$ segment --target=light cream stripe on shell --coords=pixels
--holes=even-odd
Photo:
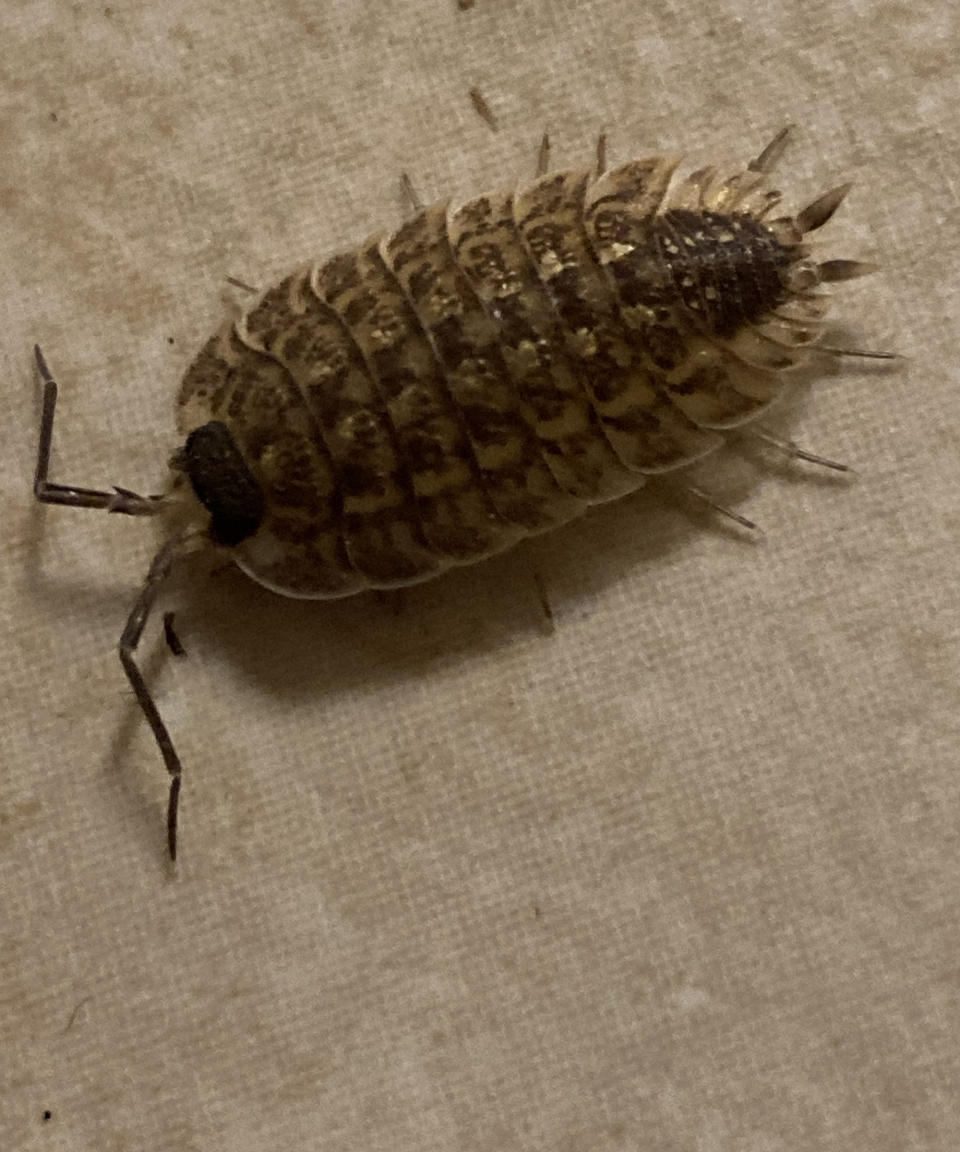
[[[331,461],[314,435],[314,422],[300,393],[281,364],[241,343],[229,321],[206,343],[185,375],[177,411],[179,429],[184,434],[214,418],[225,422],[265,495],[265,516],[256,533],[236,546],[237,562],[260,582],[300,596],[341,596],[360,590],[366,583],[350,564],[341,539],[339,502]]]
[[[545,462],[501,356],[498,330],[476,297],[464,273],[456,265],[447,234],[447,204],[443,203],[424,209],[383,242],[382,254],[398,279],[431,340],[449,388],[463,416],[471,446],[483,474],[485,488],[500,516],[532,533],[569,519],[574,513],[569,496],[557,484]]]
[[[311,290],[339,313],[380,384],[410,479],[425,537],[438,553],[464,563],[497,551],[523,534],[498,516],[487,494],[456,405],[446,385],[432,346],[399,283],[381,256],[379,238],[371,239],[354,252],[340,254],[316,267],[310,278]]]
[[[474,198],[449,215],[449,237],[459,266],[466,273],[479,299],[498,327],[502,355],[516,387],[529,412],[546,461],[559,485],[585,503],[594,503],[618,496],[636,487],[635,479],[623,466],[604,437],[589,398],[563,346],[562,332],[549,298],[534,269],[513,219],[513,192],[501,191]]]
[[[337,487],[343,501],[343,537],[352,566],[376,586],[406,583],[438,570],[438,557],[422,536],[413,499],[384,404],[358,349],[337,314],[309,290],[310,269],[302,269],[269,291],[237,327],[241,337],[253,347],[267,352],[286,367],[304,395],[333,463]]]
[[[627,340],[612,290],[596,261],[583,225],[584,199],[590,176],[586,171],[550,173],[516,195],[514,208],[516,223],[564,327],[567,349],[581,366],[584,381],[609,443],[625,465],[640,476],[674,469],[705,455],[719,445],[719,438],[698,428],[664,398],[646,364]]]

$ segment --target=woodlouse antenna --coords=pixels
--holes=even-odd
[[[58,394],[58,386],[47,365],[39,346],[35,344],[34,353],[36,368],[43,384],[43,398],[38,450],[33,489],[35,497],[40,503],[99,509],[114,513],[130,515],[155,515],[161,511],[164,503],[163,497],[154,495],[143,497],[125,488],[115,486],[111,492],[51,482],[48,478],[54,418]]]
[[[153,733],[171,778],[167,822],[167,842],[171,860],[175,860],[178,803],[182,768],[168,732],[134,657],[135,652],[151,609],[176,557],[187,536],[183,535],[166,541],[153,558],[145,581],[124,627],[118,647],[119,658],[137,701]],[[143,497],[124,488],[116,487],[111,492],[49,482],[48,475],[58,388],[39,347],[34,347],[36,368],[43,383],[43,403],[34,486],[35,497],[41,503],[98,509],[129,515],[156,515],[166,503],[161,496]]]

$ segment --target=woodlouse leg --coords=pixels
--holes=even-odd
[[[72,1028],[77,1019],[82,1008],[88,1003],[92,1002],[94,998],[92,995],[86,995],[76,1004],[71,1013],[66,1026],[63,1030],[64,1034]]]
[[[902,354],[894,352],[870,350],[847,349],[833,346],[817,345],[812,350],[834,356],[870,359],[889,361],[900,361],[904,359]]]
[[[176,854],[176,830],[181,766],[169,735],[133,656],[152,606],[162,583],[168,574],[183,537],[175,537],[164,544],[153,558],[146,580],[124,628],[119,645],[120,660],[139,704],[151,728],[172,778],[167,819],[168,849],[173,860]],[[164,498],[157,496],[144,497],[116,485],[111,492],[49,482],[48,477],[53,427],[58,391],[57,385],[38,346],[34,347],[36,367],[44,386],[42,414],[33,492],[38,502],[104,510],[131,515],[154,515],[163,508]]]
[[[847,465],[811,452],[799,446],[790,440],[779,437],[758,428],[750,428],[743,431],[742,435],[757,439],[762,443],[773,447],[793,459],[799,459],[841,473],[853,474],[853,470]]]
[[[160,496],[141,496],[127,489],[115,486],[112,491],[95,490],[82,487],[51,482],[48,478],[54,419],[58,392],[58,388],[39,347],[35,345],[34,350],[36,368],[43,384],[43,401],[37,459],[34,480],[34,496],[41,503],[108,510],[108,512],[131,515],[154,515],[161,511],[164,499]]]
[[[602,130],[598,136],[596,150],[596,178],[601,177],[607,170],[607,132]]]
[[[492,131],[497,131],[499,126],[496,116],[480,89],[476,87],[471,87],[469,91],[470,98],[474,108],[480,117],[488,124]]]
[[[693,485],[687,484],[684,489],[713,511],[720,514],[752,532],[763,533],[758,524],[718,503],[703,490]]]
[[[119,658],[137,701],[151,729],[171,779],[167,813],[167,843],[170,859],[175,862],[177,847],[177,826],[182,767],[168,731],[134,657],[147,620],[162,585],[169,574],[183,538],[176,538],[166,541],[153,558],[144,583],[127,620],[118,645]]]
[[[554,632],[556,628],[554,615],[545,583],[541,574],[538,570],[534,569],[532,574],[541,607],[550,632]]]
[[[259,294],[259,289],[250,285],[243,281],[231,275],[227,275],[225,278],[226,283],[250,294]]]
[[[544,131],[539,148],[535,174],[538,178],[546,174],[549,169],[551,146],[548,132]]]
[[[819,279],[821,283],[843,282],[871,274],[878,271],[879,266],[872,263],[846,259],[835,259],[822,262],[818,265]],[[817,344],[815,351],[835,356],[894,361],[902,360],[903,356],[899,353],[886,351],[840,348],[836,346]]]
[[[174,656],[181,657],[186,656],[187,652],[174,628],[175,611],[169,611],[164,614],[163,619],[164,638],[168,648]]]
[[[414,187],[411,179],[406,172],[402,172],[400,178],[402,193],[405,200],[406,215],[413,216],[422,211],[424,206]]]
[[[748,164],[748,171],[757,172],[767,174],[773,170],[785,151],[790,135],[794,129],[794,125],[787,125],[780,130],[755,159]]]

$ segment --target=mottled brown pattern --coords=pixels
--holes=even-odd
[[[568,495],[559,487],[546,464],[538,442],[530,427],[534,419],[513,385],[502,354],[496,322],[488,316],[455,261],[447,234],[445,205],[437,205],[419,213],[384,244],[383,254],[410,300],[431,341],[451,393],[461,413],[474,456],[480,467],[486,490],[500,517],[528,531],[538,531],[569,518],[575,511]]]
[[[585,171],[552,173],[520,189],[477,196],[452,213],[442,204],[420,211],[399,229],[291,275],[266,293],[235,326],[227,325],[204,346],[182,382],[178,423],[185,434],[215,417],[225,422],[263,493],[267,514],[256,532],[233,549],[240,565],[260,582],[291,595],[324,597],[407,583],[502,550],[523,536],[572,518],[587,506],[641,486],[647,475],[688,465],[723,442],[723,431],[755,418],[778,394],[783,376],[818,338],[828,303],[811,289],[843,273],[812,262],[802,237],[829,217],[846,188],[818,199],[797,217],[767,218],[780,200],[763,163],[776,141],[750,169],[722,178],[711,168],[699,169],[669,189],[677,158],[665,155],[632,162],[597,176]]]
[[[237,331],[247,344],[270,355],[285,368],[303,396],[314,423],[314,432],[331,459],[336,487],[342,503],[342,537],[352,567],[376,587],[407,582],[435,573],[442,565],[423,535],[410,485],[383,400],[355,342],[338,315],[309,288],[310,270],[303,270],[274,287],[248,315]]]
[[[504,192],[471,200],[450,217],[450,239],[458,264],[470,280],[472,287],[498,326],[502,355],[515,387],[528,406],[544,457],[560,487],[587,503],[602,501],[636,486],[608,444],[573,363],[565,351],[562,331],[545,289],[536,276],[514,222],[512,194]]]
[[[787,293],[780,276],[790,261],[789,250],[782,247],[765,227],[748,216],[670,209],[660,221],[661,253],[679,299],[696,317],[705,317],[710,330],[721,338],[728,338],[738,329],[756,322],[786,299]],[[668,243],[673,256],[663,251]]]
[[[671,177],[679,161],[679,157],[655,157],[640,161],[634,161],[603,174],[584,193],[583,221],[595,255],[601,264],[606,264],[648,241],[656,216],[666,197]]]
[[[517,224],[564,327],[566,349],[577,363],[606,437],[623,464],[641,476],[674,467],[705,455],[719,443],[715,436],[698,429],[662,397],[658,378],[644,358],[641,350],[630,342],[612,289],[594,255],[584,225],[584,201],[589,179],[586,171],[551,174],[516,196],[515,209]]]
[[[258,581],[296,594],[315,596],[343,595],[365,586],[359,575],[351,568],[340,538],[340,498],[329,461],[308,433],[310,419],[302,399],[282,366],[242,344],[228,325],[206,344],[183,379],[178,412],[180,431],[185,433],[213,418],[228,418],[231,432],[266,497],[267,513],[256,534],[239,545],[235,551],[238,563]],[[292,585],[288,569],[291,559],[299,555],[309,558],[309,572]],[[294,539],[290,531],[294,524],[300,530]]]
[[[485,490],[482,475],[470,447],[459,412],[423,328],[380,253],[377,240],[320,266],[311,277],[311,290],[340,314],[378,381],[410,480],[425,538],[439,554],[461,562],[497,551],[520,534],[498,516]]]

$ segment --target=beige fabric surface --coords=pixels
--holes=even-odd
[[[6,0],[0,8],[0,377],[3,381],[0,871],[0,1148],[91,1150],[485,1150],[751,1152],[960,1148],[960,858],[958,519],[958,22],[944,0],[755,4],[745,0],[479,0],[467,11],[453,0],[70,4],[53,0]],[[879,261],[881,274],[837,289],[838,343],[905,352],[905,364],[829,363],[779,420],[800,443],[856,467],[855,484],[745,448],[698,471],[698,482],[764,527],[755,541],[698,509],[676,489],[648,491],[496,560],[408,592],[399,608],[370,596],[326,605],[283,601],[233,573],[184,574],[167,591],[189,659],[166,655],[157,612],[141,656],[185,763],[181,859],[173,876],[164,858],[165,772],[115,659],[115,643],[156,541],[148,522],[31,503],[39,396],[29,351],[40,340],[62,384],[53,476],[84,485],[157,489],[176,441],[171,407],[181,373],[222,314],[226,276],[265,286],[286,269],[398,221],[402,170],[425,198],[464,195],[532,172],[540,131],[550,127],[557,166],[587,163],[603,127],[614,159],[681,149],[690,163],[743,164],[787,121],[799,125],[780,177],[794,206],[849,177],[857,186],[823,241],[829,253]],[[500,122],[494,133],[470,105],[469,87],[481,89]],[[552,633],[539,606],[538,572],[555,613]]]

